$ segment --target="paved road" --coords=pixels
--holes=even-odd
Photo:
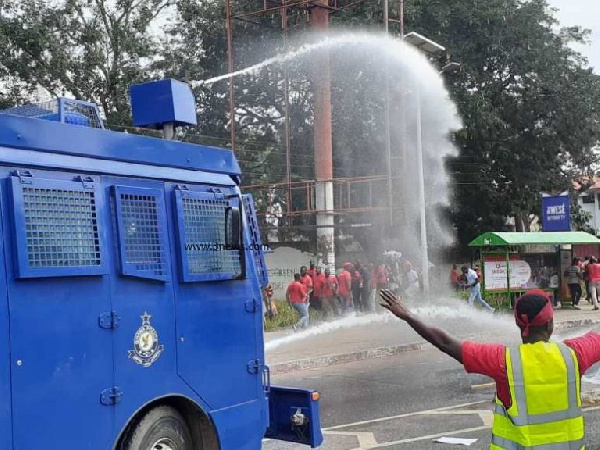
[[[369,360],[276,376],[273,380],[273,384],[313,388],[322,391],[322,424],[325,436],[323,450],[359,450],[377,448],[401,450],[448,449],[464,447],[433,443],[434,439],[443,436],[478,438],[477,442],[467,448],[481,450],[489,447],[493,389],[475,389],[471,386],[490,383],[486,377],[465,374],[461,366],[453,360],[432,349],[420,351],[386,358]],[[587,450],[600,450],[600,408],[586,410]],[[301,450],[309,447],[270,441],[264,443],[263,450]]]

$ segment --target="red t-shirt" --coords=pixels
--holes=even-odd
[[[314,287],[314,296],[317,297],[322,297],[323,295],[323,286],[325,282],[325,276],[322,272],[321,274],[316,274],[313,281]]]
[[[462,358],[463,364],[467,373],[475,373],[485,375],[495,380],[496,384],[496,389],[498,397],[507,409],[510,407],[510,390],[506,371],[505,346],[496,344],[485,344],[465,342],[462,347]],[[564,343],[574,351],[577,357],[580,375],[582,375],[594,364],[600,360],[600,333],[589,332],[585,335],[575,339],[564,340]]]
[[[306,296],[307,290],[305,285],[298,281],[294,281],[288,286],[289,302],[292,303],[306,303]]]
[[[589,281],[592,282],[600,282],[600,264],[595,264],[592,263],[588,264],[587,269],[589,277]]]
[[[338,282],[337,278],[333,275],[329,275],[327,279],[324,274],[323,277],[322,296],[328,298],[332,298],[335,294],[335,287],[338,286]]]
[[[457,284],[459,280],[459,275],[457,271],[453,269],[452,268],[450,275],[451,283]]]
[[[371,287],[375,288],[377,287],[378,275],[377,268],[373,268],[371,271],[370,278],[370,283]]]
[[[351,275],[349,271],[345,270],[344,270],[339,274],[338,278],[339,284],[339,294],[342,295],[347,295],[350,293],[351,285]]]
[[[388,280],[387,278],[387,274],[385,265],[381,264],[383,265],[378,266],[377,271],[377,282],[378,288],[382,288],[386,285]]]
[[[307,274],[301,277],[301,282],[307,289],[308,290],[311,288],[313,288],[313,281],[311,276],[307,273]]]

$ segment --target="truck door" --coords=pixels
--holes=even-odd
[[[10,316],[12,402],[14,449],[25,450],[46,448],[67,449],[105,449],[110,447],[112,414],[110,389],[113,385],[112,338],[110,331],[102,328],[102,318],[110,309],[107,263],[110,253],[105,244],[108,225],[100,218],[105,205],[99,192],[97,179],[65,176],[61,179],[43,178],[26,171],[4,179],[3,188],[7,201],[3,205],[4,228],[13,232],[7,248],[8,297]]]
[[[122,403],[116,412],[117,424],[125,424],[127,420],[139,406],[168,392],[176,392],[178,387],[173,384],[176,364],[175,319],[167,221],[163,185],[159,182],[111,179],[104,181],[112,206],[115,245],[117,249],[116,270],[110,270],[114,275],[111,282],[113,309],[119,318],[119,325],[115,330],[115,383],[122,392]]]
[[[232,189],[207,188],[179,186],[174,188],[171,198],[176,224],[176,253],[179,265],[180,280],[177,284],[177,304],[178,362],[179,373],[204,399],[212,408],[217,409],[262,398],[262,363],[257,343],[257,324],[260,324],[261,299],[253,290],[254,279],[245,275],[245,256],[243,251],[228,248],[227,230],[240,232],[240,226],[226,221],[241,219],[242,204]],[[227,214],[235,210],[240,214]]]

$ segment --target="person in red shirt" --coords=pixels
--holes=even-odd
[[[306,266],[302,266],[300,270],[301,281],[302,283],[306,288],[309,295],[309,298],[312,299],[313,287],[313,279],[308,273]]]
[[[338,309],[336,299],[338,292],[338,281],[335,275],[331,275],[329,268],[326,268],[323,277],[323,283],[321,289],[322,298],[322,302],[323,308],[327,317],[330,317],[334,315],[338,314]]]
[[[308,293],[305,285],[301,281],[301,275],[296,273],[294,276],[294,281],[289,284],[286,293],[287,302],[297,311],[300,317],[299,321],[293,326],[294,331],[299,328],[304,328],[309,326],[308,297]]]
[[[428,326],[410,312],[403,302],[387,289],[381,292],[382,306],[404,321],[422,337],[440,350],[453,358],[463,365],[467,373],[475,373],[488,376],[496,382],[496,396],[501,403],[505,415],[512,404],[511,389],[509,382],[507,363],[507,347],[499,344],[485,344],[466,341],[462,342],[452,337],[441,329]],[[540,343],[549,341],[553,331],[553,309],[549,294],[542,290],[536,289],[525,293],[515,304],[515,321],[520,330],[523,345]],[[564,344],[572,350],[576,358],[580,376],[584,374],[590,367],[600,360],[600,333],[591,332],[578,338],[565,340]],[[525,378],[525,388],[543,385],[548,380],[541,380]]]
[[[317,273],[317,269],[313,260],[311,260],[309,266],[311,267],[307,270],[307,274],[311,277],[314,283],[314,277],[315,277]]]
[[[380,291],[383,289],[387,288],[388,282],[388,272],[385,264],[380,264],[376,269],[376,275],[377,279],[376,283],[377,287],[377,290]]]
[[[321,267],[317,267],[315,274],[313,278],[313,299],[315,303],[317,303],[323,310],[323,293],[322,293],[324,281],[325,281],[325,276],[322,272]]]
[[[460,274],[458,270],[457,265],[453,265],[450,274],[450,281],[451,285],[457,293],[460,289],[460,284],[459,282],[460,278]]]
[[[352,280],[351,271],[353,267],[351,263],[344,263],[342,272],[338,275],[339,291],[338,289],[339,294],[342,298],[343,304],[344,309],[353,309],[352,286]]]
[[[598,291],[600,288],[600,264],[598,264],[597,258],[593,256],[587,266],[587,271],[588,275],[592,301],[594,306],[594,310],[599,310],[598,301]]]

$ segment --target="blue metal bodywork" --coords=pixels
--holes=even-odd
[[[172,123],[176,125],[197,125],[196,103],[189,85],[172,79],[165,79],[131,86],[130,93],[134,127],[161,128],[164,123]]]
[[[68,450],[112,450],[131,420],[142,408],[164,397],[185,398],[203,410],[215,426],[221,450],[258,450],[270,422],[269,407],[275,409],[281,435],[288,439],[289,408],[269,405],[270,387],[265,374],[261,281],[264,259],[250,247],[258,240],[254,214],[244,207],[238,182],[241,171],[231,151],[161,140],[58,122],[0,114],[0,289],[7,305],[0,309],[1,349],[0,375],[0,449],[26,450],[50,447]],[[243,251],[239,252],[247,276],[240,277],[221,269],[224,276],[208,277],[196,275],[205,268],[202,257],[187,248],[186,236],[204,236],[187,214],[206,214],[206,208],[222,204],[243,209]],[[146,325],[157,332],[153,351],[144,353],[138,337]],[[237,268],[235,253],[222,253],[213,264]],[[307,397],[306,404],[313,423],[318,423],[318,406]],[[321,444],[320,432],[313,431],[312,447]],[[182,205],[182,195],[200,203]],[[294,406],[298,406],[298,391],[291,390]],[[278,398],[287,398],[284,390],[278,390]],[[192,227],[180,232],[185,221]],[[185,269],[193,276],[182,276]]]

